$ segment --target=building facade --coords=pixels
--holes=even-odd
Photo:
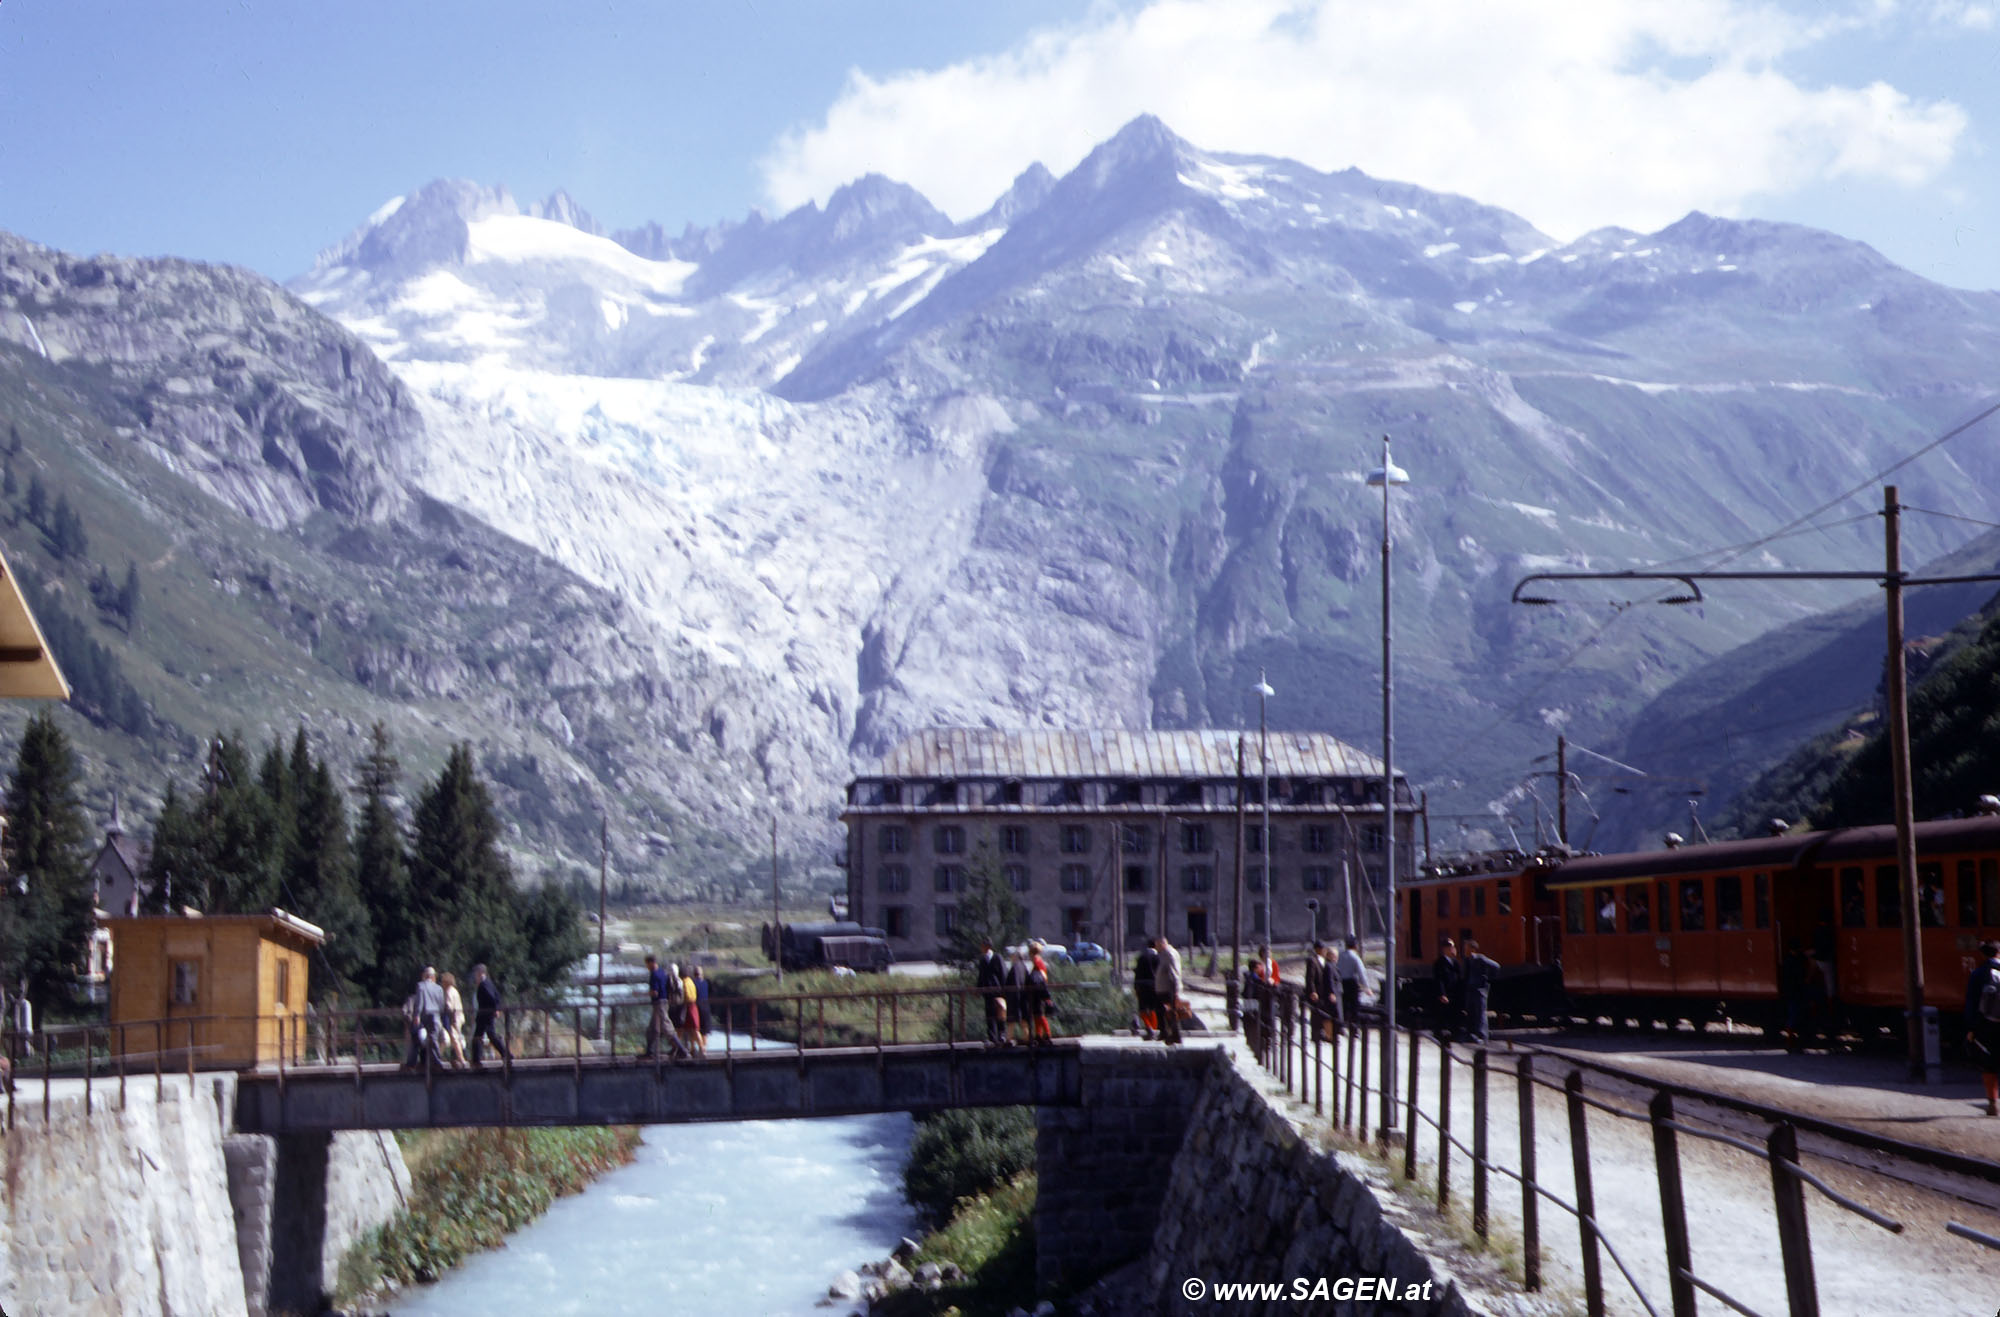
[[[1243,945],[1380,932],[1386,835],[1380,760],[1323,733],[1271,732],[1265,761],[1257,734],[1215,730],[1152,732],[1004,732],[985,729],[936,729],[905,738],[872,772],[849,783],[845,810],[848,917],[885,930],[899,958],[932,958],[949,941],[962,895],[982,874],[1007,883],[1027,910],[1030,935],[1064,943],[1081,939],[1132,951],[1163,930],[1179,945],[1228,947],[1236,940],[1239,912]],[[1393,813],[1399,875],[1413,873],[1420,810],[1399,776]],[[1263,834],[1263,784],[1268,773],[1270,837]]]

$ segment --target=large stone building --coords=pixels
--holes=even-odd
[[[958,902],[976,875],[987,872],[1008,883],[1028,910],[1031,935],[1066,942],[1078,937],[1130,950],[1164,929],[1177,944],[1229,946],[1234,939],[1239,854],[1243,940],[1297,942],[1346,932],[1352,890],[1356,932],[1377,932],[1384,856],[1381,761],[1326,734],[1287,731],[1268,735],[1271,845],[1263,841],[1259,736],[1231,731],[1103,732],[1005,732],[982,729],[938,729],[910,736],[847,790],[848,917],[885,929],[899,957],[936,955],[956,925]],[[1418,808],[1400,777],[1395,808],[1399,875],[1412,872]]]

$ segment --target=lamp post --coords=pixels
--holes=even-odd
[[[1409,473],[1393,465],[1388,435],[1382,436],[1383,464],[1367,474],[1366,484],[1382,489],[1382,686],[1383,720],[1384,877],[1384,934],[1385,958],[1382,999],[1385,1016],[1382,1049],[1379,1129],[1385,1141],[1396,1127],[1396,851],[1395,788],[1393,764],[1393,705],[1390,489],[1409,482]]]
[[[1261,814],[1259,851],[1262,858],[1259,883],[1263,915],[1260,933],[1265,944],[1270,941],[1273,923],[1270,910],[1271,870],[1273,842],[1270,826],[1269,779],[1266,700],[1277,692],[1266,681],[1264,671],[1260,669],[1260,681],[1252,688],[1259,700],[1260,750],[1260,806]]]

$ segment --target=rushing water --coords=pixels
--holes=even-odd
[[[911,1138],[911,1120],[902,1114],[859,1117],[648,1127],[634,1163],[607,1174],[511,1237],[505,1249],[473,1257],[436,1284],[402,1292],[386,1305],[397,1317],[530,1317],[651,1311],[770,1317],[827,1313],[815,1307],[838,1272],[887,1254],[915,1223],[900,1191],[900,1172]]]

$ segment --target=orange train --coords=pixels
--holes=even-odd
[[[1796,941],[1826,981],[1836,1011],[1854,1026],[1895,1025],[1905,1004],[1902,916],[1893,826],[1869,826],[1633,853],[1570,858],[1513,856],[1423,875],[1403,885],[1398,895],[1399,976],[1426,987],[1440,937],[1474,938],[1505,970],[1494,995],[1494,1009],[1517,1014],[1573,1013],[1616,1018],[1774,1021],[1779,1013],[1779,965],[1789,943]],[[1919,921],[1926,1001],[1949,1015],[1958,1012],[1980,940],[2000,937],[2000,816],[1918,823]]]

